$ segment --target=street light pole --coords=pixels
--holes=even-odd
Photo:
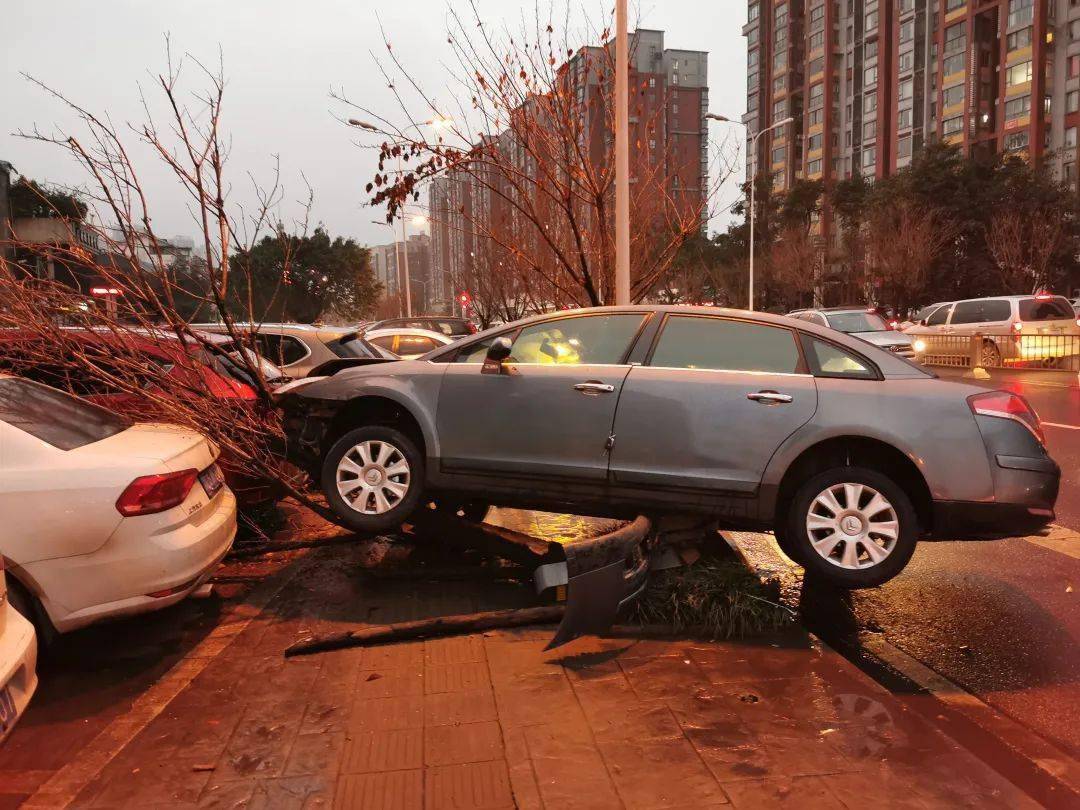
[[[615,78],[615,171],[616,191],[615,234],[616,259],[615,274],[615,305],[624,306],[630,304],[630,221],[629,168],[629,135],[628,94],[629,72],[627,18],[627,0],[617,0],[616,5]]]
[[[749,270],[749,287],[748,310],[754,311],[755,253],[756,198],[757,158],[758,153],[757,144],[760,137],[766,133],[785,125],[793,122],[794,118],[788,117],[752,135],[751,142],[750,213]],[[728,123],[742,123],[723,116],[711,113],[707,113],[705,118]]]

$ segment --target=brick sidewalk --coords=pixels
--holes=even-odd
[[[542,653],[551,630],[500,632],[285,660],[280,651],[299,637],[359,621],[379,622],[529,603],[527,589],[470,583],[374,582],[364,578],[347,545],[323,550],[301,574],[82,790],[73,806],[98,808],[201,807],[301,808],[330,806],[368,810],[423,808],[704,808],[731,803],[736,807],[846,807],[1035,806],[997,774],[906,710],[896,699],[831,651],[814,650],[798,639],[772,644],[616,639],[582,640],[552,653]]]

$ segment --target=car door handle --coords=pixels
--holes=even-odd
[[[765,404],[786,404],[793,402],[793,397],[789,395],[779,393],[775,391],[760,391],[746,394],[749,400]]]
[[[612,385],[603,383],[599,381],[590,381],[574,385],[574,390],[586,393],[613,393],[616,388]]]

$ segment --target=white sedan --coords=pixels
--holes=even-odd
[[[230,548],[236,534],[236,502],[216,464],[217,450],[206,438],[190,430],[164,424],[132,424],[128,419],[64,392],[22,379],[0,375],[0,551],[5,559],[12,602],[37,626],[40,641],[55,632],[68,632],[101,619],[155,610],[182,600],[209,577]]]
[[[411,360],[453,342],[454,338],[429,330],[410,327],[393,327],[382,329],[373,329],[362,334],[363,339],[376,346],[391,352],[402,359]]]
[[[14,607],[7,598],[2,558],[0,558],[0,742],[8,735],[28,704],[37,686],[36,666],[37,646],[33,626]]]

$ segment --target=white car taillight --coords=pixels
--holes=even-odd
[[[124,491],[116,503],[117,510],[125,517],[148,515],[162,512],[184,503],[198,479],[198,470],[190,469],[175,473],[145,476],[135,479]]]
[[[1006,391],[993,391],[974,395],[968,398],[968,404],[974,414],[1013,420],[1022,424],[1034,434],[1041,444],[1045,444],[1045,439],[1038,416],[1023,397]]]

